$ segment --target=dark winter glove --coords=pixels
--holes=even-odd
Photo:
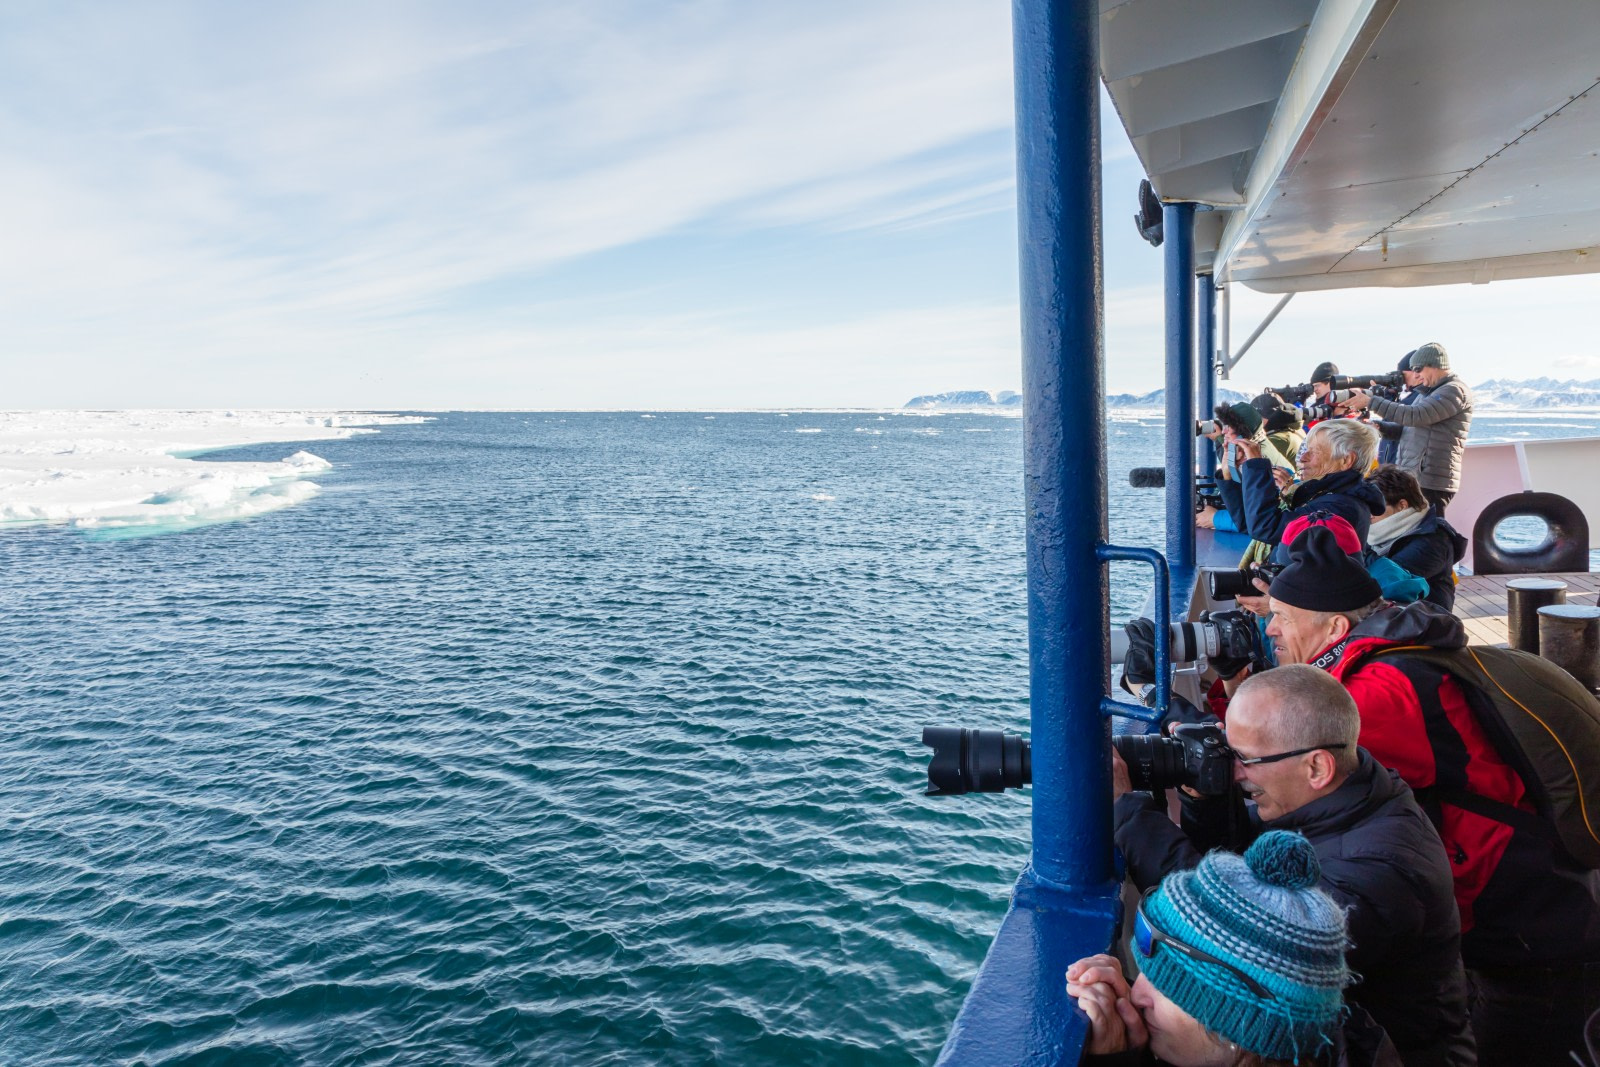
[[[1171,727],[1180,723],[1195,724],[1221,725],[1221,720],[1211,713],[1201,710],[1177,692],[1172,692],[1167,714],[1161,723],[1161,734],[1170,735]]]
[[[1154,683],[1156,679],[1156,667],[1154,655],[1155,637],[1155,624],[1148,618],[1135,618],[1123,626],[1128,638],[1128,647],[1124,658],[1122,684],[1130,693],[1136,692],[1135,687]]]
[[[1209,664],[1219,677],[1227,680],[1233,678],[1252,664],[1252,657],[1232,658],[1221,656],[1208,660]]]

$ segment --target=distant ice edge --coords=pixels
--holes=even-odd
[[[377,426],[430,421],[427,417],[348,412],[230,411],[0,412],[0,528],[63,525],[98,540],[174,532],[259,516],[310,500],[321,491],[312,476],[332,469],[331,462],[302,448],[276,462],[196,460],[195,456],[228,448],[268,443],[336,440],[378,431]]]

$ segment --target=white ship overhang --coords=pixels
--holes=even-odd
[[[1101,0],[1101,73],[1111,98],[1156,191],[1164,201],[1211,205],[1196,218],[1196,262],[1222,283],[1237,281],[1264,292],[1469,283],[1600,271],[1600,7],[1594,0],[1526,0],[1518,3],[1470,4],[1441,0]]]

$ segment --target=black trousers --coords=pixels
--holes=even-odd
[[[1573,1064],[1569,1052],[1575,1051],[1587,1061],[1584,1043],[1584,1025],[1590,1014],[1600,1009],[1600,963],[1541,968],[1467,968],[1472,1026],[1477,1043],[1479,1067],[1526,1067]]]
[[[1436,515],[1440,517],[1444,516],[1446,507],[1456,494],[1452,491],[1424,488],[1421,492],[1433,507]]]

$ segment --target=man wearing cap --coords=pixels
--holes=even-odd
[[[1317,365],[1312,372],[1309,379],[1313,395],[1318,402],[1325,402],[1332,388],[1331,384],[1334,378],[1339,376],[1339,368],[1334,363],[1326,361]],[[1320,420],[1312,420],[1306,423],[1307,430],[1317,425]]]
[[[1326,397],[1331,388],[1330,382],[1340,374],[1339,369],[1333,362],[1322,362],[1314,369],[1310,376],[1309,381],[1313,388],[1314,395],[1320,400]]]
[[[1462,459],[1471,422],[1473,403],[1469,388],[1451,370],[1445,347],[1435,342],[1421,345],[1409,356],[1409,368],[1418,374],[1426,395],[1410,405],[1358,393],[1342,406],[1349,411],[1369,410],[1384,420],[1397,423],[1403,428],[1395,464],[1415,474],[1425,495],[1441,516],[1460,487]]]
[[[1582,1024],[1600,1004],[1600,874],[1580,867],[1534,826],[1507,824],[1449,801],[1445,796],[1478,797],[1531,812],[1535,810],[1525,782],[1496,748],[1456,679],[1438,668],[1400,654],[1378,655],[1401,646],[1460,648],[1468,642],[1460,619],[1425,601],[1399,606],[1386,603],[1360,561],[1345,553],[1328,529],[1312,526],[1291,547],[1289,565],[1271,582],[1269,635],[1279,664],[1312,664],[1344,684],[1359,710],[1361,744],[1380,764],[1393,769],[1421,796],[1440,833],[1451,868],[1463,934],[1462,951],[1472,995],[1473,1024],[1482,1063],[1556,1063],[1581,1042]]]
[[[1283,456],[1292,458],[1297,456],[1306,436],[1302,424],[1301,410],[1288,403],[1275,393],[1267,391],[1254,398],[1251,403],[1263,420],[1263,427],[1269,443],[1273,444]]]
[[[1377,426],[1381,439],[1378,455],[1378,465],[1394,464],[1397,458],[1400,438],[1404,428],[1397,422],[1381,421]],[[1410,369],[1410,358],[1413,353],[1408,353],[1400,359],[1397,369],[1402,377],[1406,390],[1396,401],[1410,407],[1423,393],[1420,374]]]
[[[1239,688],[1228,709],[1227,740],[1234,753],[1235,792],[1225,797],[1184,797],[1184,828],[1175,825],[1151,794],[1127,791],[1126,767],[1116,766],[1116,842],[1124,855],[1130,880],[1141,891],[1176,870],[1194,868],[1212,847],[1241,852],[1267,830],[1291,830],[1305,835],[1315,848],[1322,872],[1320,887],[1347,910],[1351,945],[1346,958],[1360,980],[1347,994],[1387,1031],[1407,1067],[1470,1067],[1477,1062],[1468,1028],[1468,1002],[1460,955],[1460,927],[1449,867],[1437,834],[1404,782],[1357,746],[1360,718],[1351,696],[1330,676],[1309,666],[1282,666],[1251,678]],[[1244,812],[1244,797],[1254,802],[1253,818]]]

